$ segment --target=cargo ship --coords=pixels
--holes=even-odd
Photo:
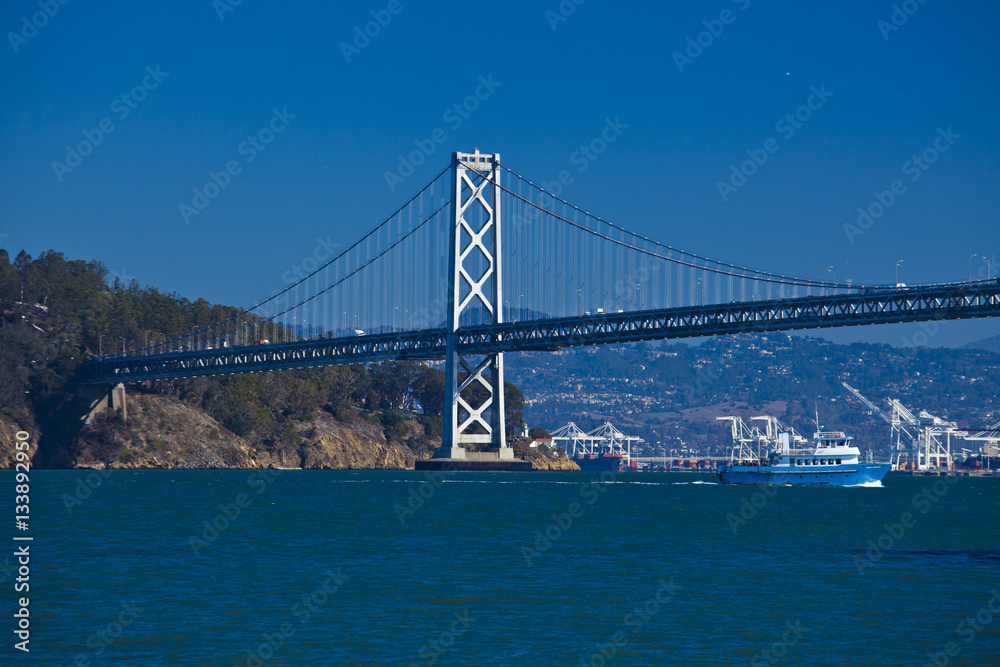
[[[849,486],[880,483],[891,466],[887,463],[863,462],[859,460],[860,451],[853,443],[853,438],[840,431],[819,431],[814,434],[812,446],[793,448],[791,433],[786,432],[779,433],[775,450],[762,458],[748,458],[719,464],[717,475],[723,484],[769,484]]]
[[[618,472],[622,470],[622,466],[623,456],[619,453],[612,453],[605,452],[601,453],[580,453],[571,459],[579,466],[581,471],[587,472],[598,471],[607,471]]]
[[[575,423],[571,422],[552,432],[551,438],[543,442],[556,446],[563,447],[573,461],[580,467],[581,471],[610,471],[614,472],[637,469],[631,459],[631,445],[644,442],[641,438],[626,435],[616,428],[609,422],[588,433],[583,432]]]

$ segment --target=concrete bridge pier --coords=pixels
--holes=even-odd
[[[120,382],[112,385],[79,385],[76,392],[87,404],[86,412],[81,419],[85,423],[89,424],[91,420],[110,411],[115,412],[120,411],[122,418],[127,421],[126,391],[124,384]]]

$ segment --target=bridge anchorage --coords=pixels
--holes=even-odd
[[[80,384],[113,386],[150,380],[247,373],[399,360],[445,360],[442,447],[421,467],[511,469],[530,464],[515,459],[506,438],[503,353],[744,333],[1000,316],[1000,282],[995,279],[906,286],[900,284],[864,285],[791,276],[718,260],[668,245],[601,218],[549,192],[502,164],[498,153],[454,152],[451,162],[397,210],[332,259],[248,309],[230,309],[224,319],[205,317],[193,331],[138,332],[122,352],[93,358],[81,368]]]

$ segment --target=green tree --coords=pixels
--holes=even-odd
[[[425,365],[421,365],[416,374],[412,387],[412,393],[416,401],[420,406],[423,414],[442,416],[443,411],[445,388],[445,372],[438,369],[431,368]]]
[[[376,395],[379,407],[391,409],[408,409],[413,401],[411,389],[419,367],[416,361],[392,361],[373,366],[372,373],[372,388]]]

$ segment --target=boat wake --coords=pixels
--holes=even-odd
[[[884,486],[880,480],[876,480],[872,481],[868,481],[863,483],[848,485],[844,485],[844,488],[859,488],[863,487],[874,488],[884,488]]]

